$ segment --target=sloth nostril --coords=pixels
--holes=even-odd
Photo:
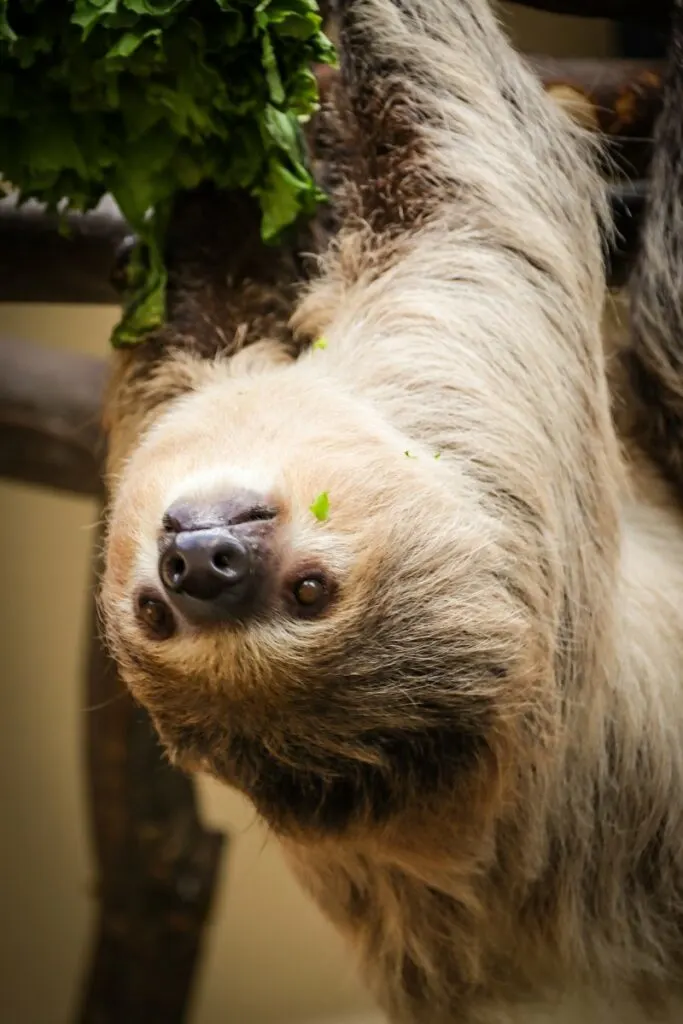
[[[213,565],[220,570],[225,570],[231,568],[231,560],[227,554],[223,552],[218,552],[213,559]]]
[[[185,560],[180,554],[174,554],[162,561],[162,578],[164,583],[169,586],[176,588],[181,584],[187,572],[187,565]]]

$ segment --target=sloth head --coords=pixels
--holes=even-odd
[[[518,729],[541,663],[548,660],[529,624],[526,604],[508,584],[512,554],[499,522],[484,514],[475,490],[449,455],[414,449],[370,407],[319,372],[313,355],[254,376],[239,376],[226,364],[213,368],[214,379],[195,392],[172,402],[139,442],[118,476],[111,511],[102,602],[108,637],[127,684],[150,713],[174,761],[189,769],[206,771],[244,791],[275,830],[326,833],[379,826],[491,771],[497,772],[506,734]]]

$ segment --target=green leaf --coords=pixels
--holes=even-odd
[[[115,14],[119,5],[119,0],[76,0],[75,13],[70,20],[83,30],[82,35],[85,40],[98,21],[103,19],[109,14]]]
[[[161,36],[161,29],[156,28],[143,33],[126,32],[122,35],[106,54],[106,58],[128,58],[135,52],[142,43],[151,38],[157,38]]]
[[[274,241],[283,229],[293,222],[300,210],[299,193],[305,186],[281,164],[273,160],[270,165],[264,187],[255,189],[255,193],[260,199],[262,210],[262,235],[266,241]]]
[[[0,0],[0,41],[10,45],[16,41],[18,37],[11,27],[8,18],[8,4],[9,0]]]
[[[317,520],[321,522],[326,521],[329,517],[330,505],[328,492],[323,492],[318,495],[310,506],[309,509]]]
[[[291,116],[275,107],[271,104],[267,104],[263,114],[263,128],[268,138],[278,146],[296,159],[299,154],[299,138],[296,123]]]
[[[272,102],[276,104],[282,104],[285,99],[285,93],[277,62],[274,46],[268,33],[265,33],[262,41],[262,60]]]
[[[170,210],[170,201],[156,208],[152,218],[139,225],[138,232],[139,241],[130,257],[128,269],[129,289],[122,319],[115,328],[112,337],[112,343],[116,348],[125,347],[139,342],[140,338],[163,324],[166,316],[165,294],[167,281],[167,274],[163,259],[164,243]]]
[[[324,337],[320,337],[316,340],[315,340],[312,346],[314,350],[325,350],[328,346],[327,340]]]

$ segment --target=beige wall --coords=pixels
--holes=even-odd
[[[546,54],[558,57],[600,57],[612,52],[613,40],[611,24],[601,19],[589,20],[581,18],[547,15],[537,11],[502,2],[498,7],[516,45],[528,53]]]
[[[93,918],[92,875],[84,810],[81,738],[86,715],[96,713],[84,707],[80,676],[94,507],[89,501],[69,499],[23,487],[0,484],[1,589],[0,658],[4,676],[0,688],[0,788],[3,831],[0,847],[0,1024],[64,1024],[71,1019]],[[292,1024],[361,1011],[368,1005],[336,936],[300,893],[285,870],[273,841],[267,838],[239,797],[208,783],[201,788],[207,817],[234,835],[200,976],[192,1024]],[[114,312],[84,308],[0,306],[0,333],[91,352],[104,352]],[[554,23],[532,12],[515,12],[515,32],[528,49],[563,54],[600,54],[610,47],[606,25],[594,22],[587,37],[585,23],[566,18]],[[555,33],[551,45],[548,23]]]

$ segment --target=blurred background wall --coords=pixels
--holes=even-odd
[[[0,482],[0,666],[0,809],[0,1024],[66,1024],[72,1019],[94,918],[91,863],[85,809],[82,734],[86,716],[98,712],[85,706],[81,686],[93,521],[97,511],[92,503]],[[196,992],[191,1024],[366,1024],[371,1004],[355,979],[353,965],[335,934],[293,883],[274,845],[240,797],[210,782],[201,783],[201,799],[208,821],[232,835]],[[0,334],[98,354],[105,353],[116,310],[84,307],[0,305]],[[553,17],[518,9],[506,13],[513,35],[525,50],[564,56],[601,56],[612,51],[611,28],[605,23]]]

